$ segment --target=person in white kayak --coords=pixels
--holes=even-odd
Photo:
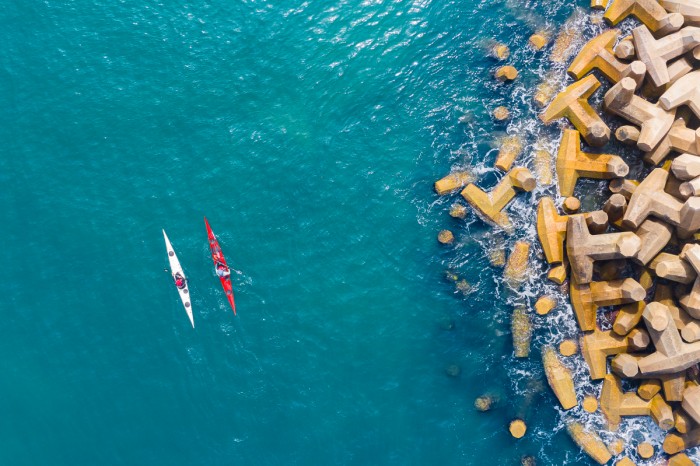
[[[216,266],[215,270],[217,275],[222,278],[225,278],[230,276],[230,271],[228,267],[224,264],[220,262],[216,262]]]
[[[174,278],[176,286],[180,289],[184,289],[186,286],[186,279],[178,272],[177,271]]]

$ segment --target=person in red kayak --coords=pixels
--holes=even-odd
[[[184,289],[186,285],[186,281],[182,275],[179,272],[175,274],[175,282],[176,286],[180,289]]]
[[[216,266],[215,270],[217,275],[222,278],[225,278],[230,276],[230,271],[228,267],[224,264],[220,262],[216,262]]]

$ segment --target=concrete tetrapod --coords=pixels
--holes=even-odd
[[[683,394],[682,406],[684,410],[695,422],[700,424],[700,386],[695,385],[686,388]]]
[[[486,222],[502,228],[507,231],[512,230],[512,224],[507,214],[503,210],[508,203],[516,196],[516,189],[529,192],[535,188],[536,184],[535,179],[527,168],[521,167],[516,167],[506,174],[491,192],[487,193],[482,190],[473,184],[468,184],[461,194],[465,199]]]
[[[596,321],[596,311],[599,306],[609,306],[642,301],[646,295],[646,291],[638,282],[631,278],[594,282],[587,284],[578,284],[572,278],[570,288],[570,299],[581,330],[586,331],[594,330]]]
[[[648,264],[669,242],[673,235],[673,228],[668,224],[659,220],[651,219],[646,219],[634,233],[641,239],[642,246],[633,259],[637,263],[644,265]]]
[[[506,172],[511,168],[516,158],[522,151],[523,141],[519,136],[507,136],[500,141],[500,146],[497,158],[495,164],[496,168]]]
[[[647,74],[654,85],[660,87],[670,82],[670,77],[667,62],[691,50],[700,44],[700,28],[688,26],[674,33],[657,40],[653,36],[648,28],[643,25],[632,30],[638,59],[645,63],[647,70]]]
[[[633,257],[641,249],[641,241],[638,236],[631,232],[612,233],[596,235],[591,235],[582,215],[573,215],[569,217],[567,228],[567,255],[571,265],[572,273],[578,284],[584,284],[592,282],[593,265],[596,260],[602,260],[617,259]]]
[[[577,400],[571,373],[567,367],[562,362],[556,352],[552,347],[547,346],[542,349],[542,359],[545,372],[548,382],[563,408],[567,410],[577,406]]]
[[[669,131],[655,147],[644,156],[644,160],[649,163],[655,165],[660,163],[673,151],[687,154],[700,155],[700,129],[693,130],[686,127],[686,118],[677,118],[674,122]]]
[[[655,423],[663,430],[670,430],[674,425],[673,412],[670,406],[661,396],[657,394],[650,400],[645,400],[640,397],[634,392],[624,392],[619,378],[613,374],[608,374],[605,376],[600,398],[600,407],[608,422],[608,430],[617,430],[621,421],[621,416],[651,416]]]
[[[588,102],[588,98],[600,87],[600,82],[592,75],[588,75],[583,79],[570,85],[566,89],[559,93],[539,117],[545,123],[549,123],[558,118],[568,118],[590,146],[603,146],[610,140],[610,130]]]
[[[655,352],[639,360],[639,369],[643,375],[674,374],[684,370],[700,362],[700,342],[688,344],[683,342],[677,329],[674,321],[667,307],[660,303],[652,302],[647,305],[644,311],[643,317],[655,348]]]
[[[663,449],[668,454],[674,454],[693,447],[700,445],[700,426],[683,435],[679,435],[675,433],[671,433],[667,435],[663,443]]]
[[[468,184],[476,181],[476,177],[471,173],[467,171],[456,171],[435,182],[434,188],[438,195],[445,195],[462,188]]]
[[[655,266],[654,271],[658,277],[680,283],[687,284],[694,282],[697,276],[695,271],[690,264],[683,260],[677,255],[666,253],[660,253],[655,260],[659,259]]]
[[[604,443],[596,433],[586,430],[583,425],[577,422],[572,422],[567,425],[567,431],[576,444],[593,459],[597,462],[602,465],[606,464],[613,457]]]
[[[700,117],[700,70],[685,75],[672,84],[664,94],[659,99],[660,106],[665,110],[671,110],[681,105],[685,105],[689,107],[696,116]]]
[[[638,86],[640,85],[646,73],[646,66],[640,61],[635,61],[629,64],[624,63],[618,60],[613,51],[613,46],[620,34],[618,30],[611,29],[597,36],[584,45],[579,53],[568,68],[568,74],[576,80],[580,79],[585,75],[594,69],[597,69],[613,83],[618,83],[622,78],[629,77],[634,79]]]
[[[663,35],[676,31],[683,25],[684,19],[682,15],[677,13],[669,13],[660,6],[657,0],[615,0],[603,17],[613,25],[617,24],[628,16],[633,15],[637,18],[651,30]]]
[[[521,358],[528,357],[530,352],[530,344],[532,332],[532,325],[528,314],[526,308],[516,308],[513,312],[511,320],[511,327],[514,352],[514,356],[517,358]]]
[[[527,277],[528,260],[530,245],[525,241],[517,241],[514,246],[513,250],[509,256],[504,271],[504,275],[505,283],[512,288],[516,289],[524,282]]]
[[[577,181],[579,177],[602,179],[621,178],[626,176],[629,172],[629,167],[619,156],[608,154],[595,154],[583,152],[580,147],[580,133],[575,130],[565,129],[562,138],[557,155],[556,166],[560,195],[565,196],[572,196]]]
[[[637,229],[646,218],[651,215],[677,226],[683,230],[692,232],[700,228],[700,198],[689,198],[684,204],[673,196],[665,192],[669,173],[660,167],[652,171],[635,190],[630,199],[623,220],[623,226],[629,229]]]
[[[602,379],[606,374],[606,363],[607,357],[625,352],[644,349],[649,343],[649,337],[645,330],[635,329],[627,335],[623,337],[609,331],[601,331],[596,328],[592,333],[585,334],[581,339],[580,347],[585,360],[589,367],[591,379],[595,380]]]
[[[659,0],[659,2],[668,12],[679,13],[683,15],[685,20],[685,25],[693,25],[697,26],[700,25],[700,1],[696,0]]]
[[[649,151],[657,145],[668,132],[674,122],[675,110],[669,111],[664,110],[657,104],[653,104],[634,94],[636,86],[635,80],[629,78],[624,78],[606,92],[604,99],[605,108],[615,114],[616,114],[641,127],[636,146],[643,151]]]
[[[679,302],[684,309],[694,318],[700,318],[700,277],[696,277],[693,288],[688,295],[682,297]],[[700,269],[700,245],[694,244],[687,244],[683,249],[679,257],[684,261],[690,265],[697,274]]]

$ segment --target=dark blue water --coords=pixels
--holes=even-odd
[[[541,290],[542,265],[533,265],[532,280],[519,295],[507,294],[486,253],[495,241],[492,230],[473,217],[458,222],[446,214],[453,199],[437,199],[431,184],[455,167],[472,167],[485,188],[495,183],[493,139],[517,131],[534,144],[538,131],[555,141],[558,130],[538,129],[531,101],[533,87],[551,66],[546,53],[527,49],[527,38],[538,28],[556,31],[582,1],[313,2],[278,4],[266,1],[161,3],[132,0],[73,2],[8,2],[0,15],[0,140],[4,152],[0,160],[0,280],[5,286],[0,344],[3,360],[0,463],[11,465],[62,464],[267,464],[518,464],[522,455],[535,455],[542,464],[587,463],[563,431],[555,401],[542,379],[538,348],[528,362],[513,360],[508,319],[514,303],[532,303]],[[232,267],[238,317],[232,315],[211,265],[202,216],[207,216]],[[196,329],[191,328],[168,273],[161,228],[166,229],[190,281]],[[510,87],[490,78],[498,63],[486,55],[494,38],[508,44],[522,77]],[[534,239],[532,216],[538,193],[520,197],[512,207],[518,228],[515,236],[501,239],[507,250],[516,238]],[[537,321],[538,345],[576,332],[563,310],[550,321]],[[475,291],[465,297],[442,277],[449,267],[471,283]],[[528,420],[528,436],[516,442],[507,432],[508,422],[518,415]],[[477,413],[472,401],[486,392],[499,398],[494,411]],[[508,105],[514,116],[509,124],[495,124],[488,115],[497,105]],[[456,232],[457,246],[439,247],[435,234],[445,227]],[[455,363],[461,370],[457,378],[446,375],[445,368]],[[588,33],[600,26],[580,23]]]

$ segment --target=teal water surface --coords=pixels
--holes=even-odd
[[[472,218],[467,227],[445,215],[450,202],[432,193],[432,183],[462,162],[492,161],[491,134],[507,130],[487,117],[496,105],[509,104],[517,117],[528,110],[517,92],[537,82],[543,55],[526,49],[527,37],[540,26],[555,30],[583,1],[441,1],[289,2],[212,0],[199,2],[11,0],[0,14],[1,35],[0,213],[0,280],[5,286],[0,344],[5,366],[1,380],[0,463],[9,465],[158,464],[177,465],[276,464],[519,464],[522,455],[535,455],[542,464],[587,463],[560,428],[554,397],[544,389],[537,356],[519,366],[513,362],[506,302],[482,247],[490,230]],[[229,309],[212,268],[202,216],[207,216],[234,271],[237,317]],[[196,329],[191,328],[168,273],[161,228],[166,229],[190,280]],[[490,77],[497,63],[485,56],[489,39],[507,42],[523,77],[516,89],[497,85]],[[465,298],[442,279],[445,268],[456,269],[479,290]],[[509,436],[506,426],[516,416],[526,417],[532,433],[518,442]],[[495,411],[477,414],[472,400],[487,391],[500,399]],[[434,237],[444,227],[457,232],[457,247],[441,249]],[[462,369],[458,377],[448,377],[444,369],[454,363]]]

